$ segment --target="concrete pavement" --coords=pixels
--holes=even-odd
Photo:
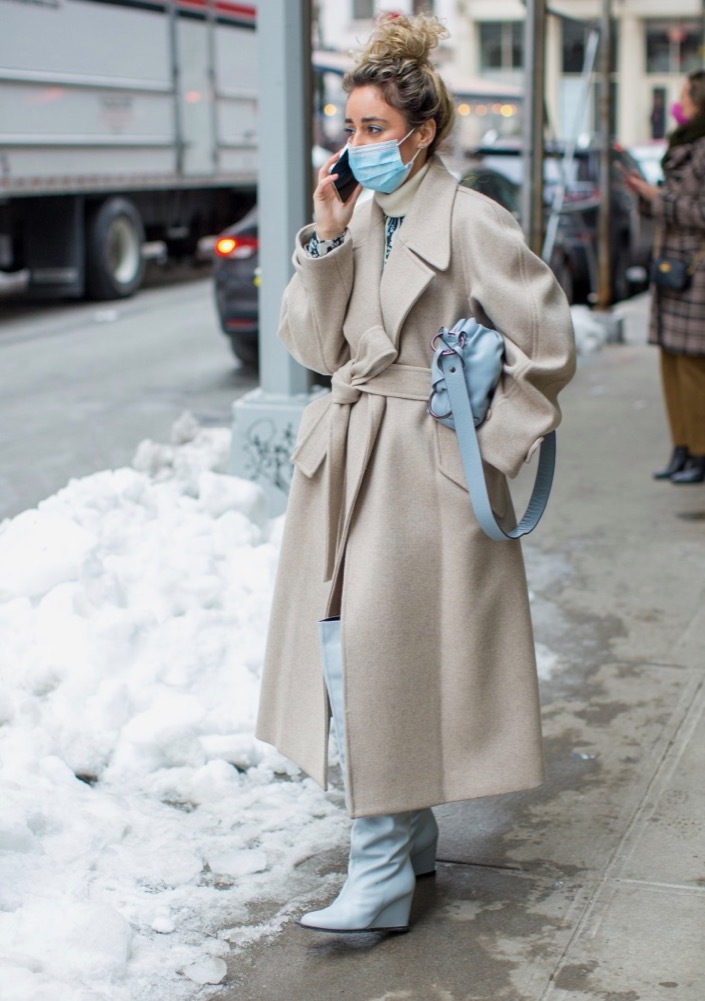
[[[221,1001],[616,1001],[704,1001],[705,978],[705,486],[679,486],[653,481],[650,472],[664,462],[670,449],[661,400],[656,351],[645,344],[646,296],[623,305],[625,341],[582,358],[576,379],[562,397],[565,419],[559,434],[559,472],[547,515],[525,547],[541,670],[548,777],[545,786],[533,792],[438,807],[441,834],[437,876],[419,881],[408,936],[327,936],[304,931],[293,922],[300,910],[331,899],[323,875],[345,873],[346,845],[336,845],[321,856],[303,861],[295,876],[295,899],[265,902],[252,923],[282,912],[292,916],[276,939],[233,954]]]

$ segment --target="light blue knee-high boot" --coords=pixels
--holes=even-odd
[[[341,646],[340,619],[327,619],[319,623],[319,631],[324,674],[330,702],[339,754],[341,771],[344,779],[346,772],[344,752],[345,737],[342,646]],[[438,838],[438,826],[432,810],[428,808],[411,812],[411,843],[410,856],[415,875],[422,876],[434,873],[436,869],[436,854]]]
[[[410,812],[357,818],[352,823],[351,844],[347,879],[339,895],[329,907],[303,915],[299,923],[309,929],[333,932],[394,931],[407,931],[415,881],[414,869],[409,858],[412,816]],[[344,747],[343,698],[343,666],[339,620],[324,620],[320,625],[321,648],[324,673],[340,749]],[[341,765],[345,761],[341,752]]]

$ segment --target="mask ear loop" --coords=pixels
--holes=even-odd
[[[411,159],[408,163],[404,165],[406,169],[407,168],[411,167],[415,161],[416,158],[422,149],[426,149],[429,144],[420,144]]]

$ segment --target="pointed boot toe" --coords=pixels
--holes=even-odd
[[[357,934],[367,932],[406,932],[410,930],[409,919],[411,904],[412,892],[384,907],[370,918],[369,912],[338,906],[340,898],[327,908],[305,914],[299,919],[298,924],[307,930],[341,934]]]
[[[692,456],[683,470],[675,473],[670,478],[670,482],[674,484],[695,484],[705,482],[705,456]]]
[[[652,474],[655,480],[666,480],[671,479],[673,475],[679,473],[684,470],[690,458],[690,454],[688,448],[684,446],[675,446],[668,463],[664,468],[656,471]]]

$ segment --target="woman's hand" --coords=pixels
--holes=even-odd
[[[345,230],[352,216],[355,205],[362,190],[358,184],[346,202],[342,201],[334,185],[337,173],[329,173],[330,168],[336,163],[343,151],[332,156],[319,171],[318,184],[313,194],[315,227],[317,236],[322,240],[331,240],[341,235]]]
[[[627,188],[638,195],[649,203],[653,201],[658,191],[657,186],[651,185],[635,172],[630,172],[625,174],[624,181]]]

